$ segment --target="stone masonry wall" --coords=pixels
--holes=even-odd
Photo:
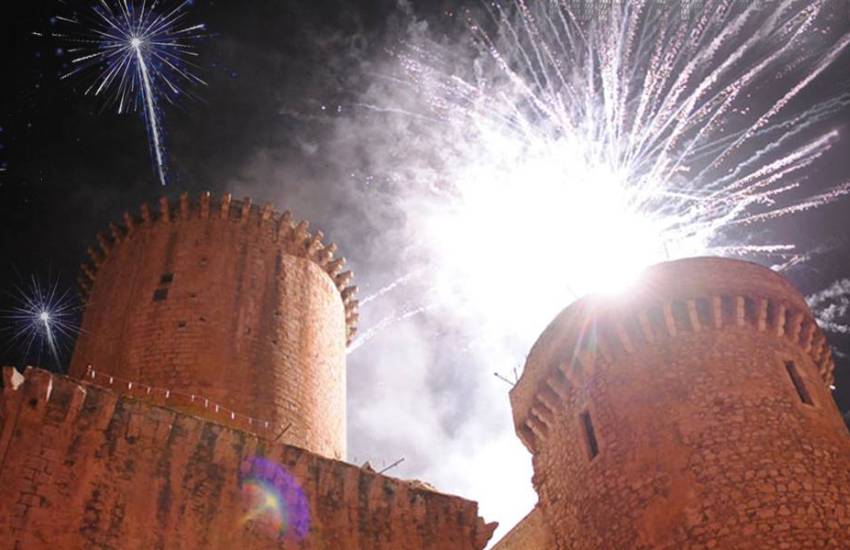
[[[288,213],[276,215],[268,205],[260,209],[247,200],[232,202],[227,194],[215,202],[205,193],[194,203],[185,194],[176,204],[163,200],[156,215],[145,205],[139,217],[126,216],[123,228],[111,226],[111,238],[99,236],[100,252],[91,251],[92,263],[83,266],[87,296],[85,315],[69,372],[81,379],[91,368],[100,373],[146,385],[203,397],[246,416],[270,421],[283,433],[283,441],[336,459],[345,457],[345,344],[353,332],[357,315],[350,272],[340,273],[343,259],[333,259],[336,246],[321,244],[322,233],[309,234],[306,222],[293,223]]]
[[[208,548],[213,549],[440,549],[483,549],[496,524],[487,525],[478,517],[476,503],[438,493],[417,483],[397,480],[218,424],[115,394],[111,391],[38,370],[28,370],[23,377],[5,368],[0,412],[0,547],[18,550],[49,548],[154,549]],[[273,522],[274,511],[281,511],[283,522]],[[268,494],[263,492],[270,484],[277,489]]]
[[[813,365],[792,346],[777,346],[773,337],[731,332],[685,337],[607,365],[597,365],[593,378],[572,393],[551,420],[554,427],[534,457],[535,481],[547,525],[557,534],[558,548],[850,548],[850,439],[827,388],[819,380]],[[795,360],[815,405],[802,404],[784,369],[784,360]],[[589,410],[600,453],[591,460],[580,415]]]
[[[798,293],[769,270],[740,262],[702,259],[691,263],[708,286],[705,295],[686,276],[688,262],[676,263],[670,268],[681,280],[669,277],[635,300],[622,299],[599,306],[590,299],[572,306],[554,321],[534,347],[519,387],[511,394],[518,434],[533,454],[534,484],[540,498],[539,506],[556,548],[706,549],[711,548],[850,548],[850,436],[829,391],[833,366],[828,347]]]

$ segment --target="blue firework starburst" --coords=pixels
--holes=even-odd
[[[60,77],[66,79],[76,75],[92,74],[91,81],[85,89],[85,94],[105,97],[115,104],[119,113],[136,110],[144,115],[152,157],[158,177],[164,186],[167,180],[167,158],[162,125],[161,101],[173,102],[185,95],[192,86],[207,84],[197,74],[197,65],[191,61],[199,55],[195,47],[205,35],[205,24],[188,22],[191,1],[171,2],[155,0],[99,0],[92,3],[89,9],[71,16],[59,15],[54,18],[57,26],[68,25],[68,31],[53,32],[52,36],[67,44],[67,51],[71,58],[69,70]]]
[[[61,356],[78,332],[78,308],[73,294],[67,290],[62,291],[58,280],[44,284],[34,275],[26,285],[16,287],[12,295],[14,302],[13,308],[1,311],[2,330],[8,334],[12,344],[19,345],[25,361],[33,359],[41,364],[43,353],[48,353],[56,368],[62,368]]]

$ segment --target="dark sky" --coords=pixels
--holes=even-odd
[[[55,41],[33,36],[33,31],[50,31],[50,17],[82,7],[86,2],[30,1],[0,3],[3,48],[0,123],[0,290],[0,311],[15,307],[14,290],[35,274],[44,281],[57,280],[60,289],[74,288],[78,267],[95,235],[123,213],[159,196],[206,190],[252,196],[256,202],[271,200],[323,229],[348,257],[365,296],[405,274],[402,259],[416,253],[386,254],[380,243],[389,241],[406,212],[376,206],[392,202],[392,189],[348,179],[346,159],[325,153],[337,150],[326,144],[340,139],[341,120],[348,115],[358,95],[368,89],[393,50],[403,42],[411,21],[425,22],[436,42],[458,30],[458,2],[430,0],[420,2],[305,0],[201,1],[192,7],[191,19],[206,23],[210,36],[199,44],[198,72],[209,86],[193,88],[194,98],[163,109],[171,179],[163,190],[152,168],[143,122],[138,114],[119,115],[102,101],[80,94],[88,80],[58,80],[69,57]],[[433,457],[433,449],[457,440],[458,420],[470,406],[485,409],[497,391],[502,409],[485,427],[501,431],[508,412],[503,386],[493,391],[492,369],[484,363],[474,372],[455,351],[469,334],[435,315],[418,319],[415,333],[394,332],[373,349],[351,354],[350,431],[360,436],[352,458],[388,464],[403,455],[409,459],[398,473],[439,477],[441,470],[425,463]],[[808,295],[850,276],[850,200],[843,200],[773,224],[774,234],[816,254],[785,274]],[[358,411],[375,397],[362,389],[380,380],[384,391],[419,400],[422,387],[431,400],[421,406],[437,408],[434,435],[397,443],[405,429],[383,426],[378,412]],[[841,132],[841,141],[812,168],[810,178],[828,187],[850,179],[850,115],[846,109],[825,123]],[[846,54],[816,81],[800,102],[848,92],[849,63]],[[842,410],[850,411],[850,337],[832,332],[829,338],[837,353],[837,400]],[[12,344],[8,331],[0,334],[0,364],[20,365],[37,360]],[[404,373],[397,368],[410,358],[380,353],[391,345],[417,351],[423,364]],[[836,26],[850,31],[850,9],[836,1]],[[362,331],[379,322],[386,312],[365,312]]]

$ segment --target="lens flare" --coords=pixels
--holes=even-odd
[[[309,502],[294,477],[281,466],[263,457],[249,457],[242,461],[240,482],[245,513],[241,519],[242,525],[248,525],[280,540],[288,538],[302,541],[309,531],[310,519]]]

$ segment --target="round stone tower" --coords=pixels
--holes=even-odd
[[[534,477],[541,513],[557,548],[757,548],[850,547],[850,437],[830,393],[834,364],[827,344],[800,293],[776,273],[755,264],[727,259],[699,258],[665,263],[648,269],[631,295],[618,297],[589,296],[568,307],[548,326],[530,352],[522,377],[510,394],[517,433],[533,455]]]
[[[309,234],[307,221],[293,223],[289,212],[277,215],[269,204],[258,209],[249,199],[234,202],[228,194],[215,202],[207,192],[194,202],[185,194],[174,204],[162,198],[157,214],[144,204],[138,218],[125,213],[123,228],[111,224],[109,237],[98,235],[99,251],[89,250],[92,263],[82,265],[85,309],[81,330],[71,362],[71,376],[121,382],[123,390],[145,388],[172,406],[190,407],[193,413],[225,422],[239,418],[283,441],[332,458],[345,457],[345,349],[354,332],[357,314],[350,272],[340,272],[344,259],[334,259],[335,245],[322,245],[322,233]]]

